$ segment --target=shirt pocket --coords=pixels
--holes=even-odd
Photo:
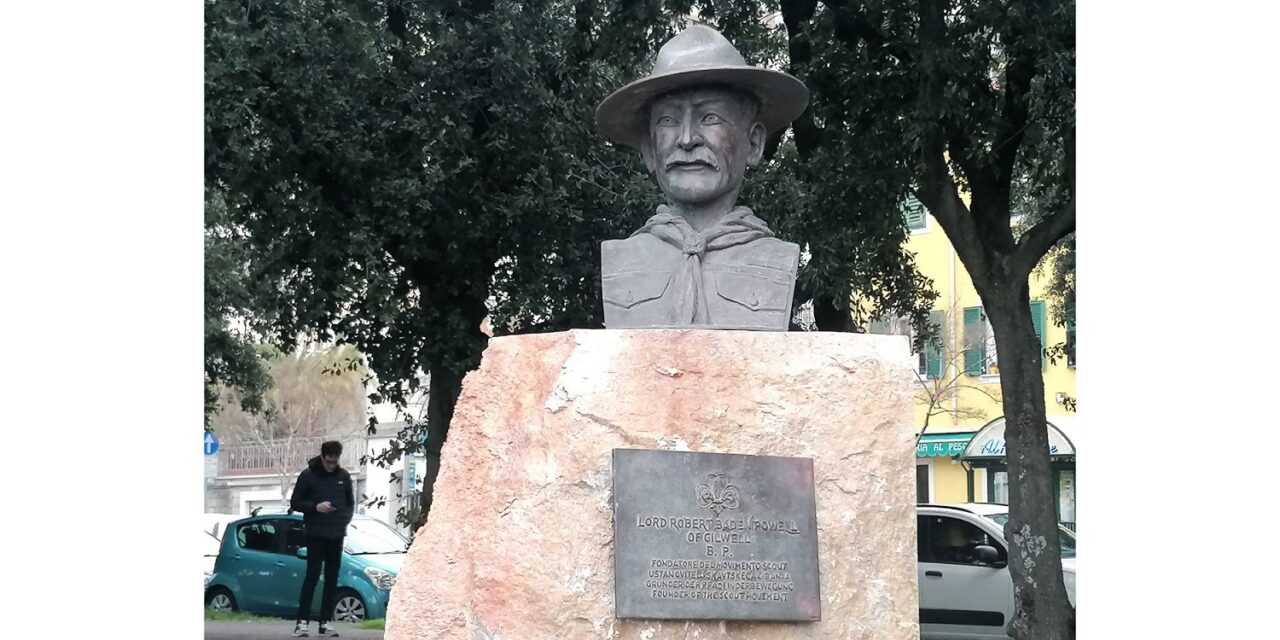
[[[732,272],[717,273],[715,277],[716,293],[721,297],[753,311],[774,312],[781,312],[787,309],[789,285],[772,281],[764,277]]]
[[[662,272],[637,272],[605,276],[602,281],[603,299],[606,304],[624,308],[630,308],[645,302],[661,298],[667,289],[670,279],[670,274]]]

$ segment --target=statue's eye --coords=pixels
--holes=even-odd
[[[658,119],[657,124],[661,126],[671,126],[675,125],[676,121],[673,117],[668,115],[664,115]]]
[[[709,113],[704,115],[702,119],[702,124],[719,124],[725,121],[717,114],[713,113]]]

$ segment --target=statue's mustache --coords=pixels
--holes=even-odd
[[[697,150],[691,153],[678,151],[673,153],[666,158],[664,165],[668,170],[679,164],[704,163],[715,170],[720,169],[715,158],[711,153],[701,150]]]

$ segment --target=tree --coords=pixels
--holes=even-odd
[[[255,301],[260,292],[261,283],[251,278],[246,269],[249,259],[244,241],[227,223],[225,202],[207,190],[204,257],[204,302],[205,306],[204,351],[205,391],[204,418],[206,428],[211,428],[211,418],[224,407],[220,389],[233,389],[241,412],[257,412],[262,410],[263,395],[270,386],[270,378],[255,343],[254,335],[244,320],[259,306]]]
[[[298,334],[355,345],[378,376],[369,400],[403,405],[429,375],[426,453],[439,455],[465,372],[476,366],[487,339],[479,327],[488,314],[498,334],[601,327],[599,243],[626,236],[651,215],[661,197],[634,151],[610,145],[593,130],[594,108],[607,93],[648,72],[656,50],[695,14],[730,36],[750,61],[782,63],[786,55],[784,33],[766,18],[777,8],[766,2],[695,0],[395,0],[349,4],[287,0],[269,3],[211,1],[206,2],[206,186],[226,202],[226,223],[245,242],[248,280],[269,285],[271,295],[257,296],[255,322],[287,351]],[[750,177],[743,197],[786,238],[808,246],[813,257],[800,272],[802,299],[846,300],[861,292],[871,309],[897,309],[925,318],[930,301],[901,246],[906,230],[897,214],[872,206],[858,209],[863,231],[837,228],[818,214],[849,194],[810,195],[811,185],[795,179],[798,158],[780,131],[770,142],[769,160]],[[819,313],[820,325],[849,325],[835,313]]]
[[[302,462],[319,451],[319,442],[326,439],[347,439],[362,432],[365,412],[361,372],[349,370],[344,364],[357,355],[350,346],[321,347],[310,345],[290,353],[276,354],[268,359],[271,387],[263,394],[261,411],[247,411],[234,401],[226,402],[226,408],[212,418],[214,429],[227,434],[230,442],[255,446],[255,454],[278,476],[282,503],[286,503],[294,476],[300,471]],[[235,391],[223,390],[230,399],[235,397]]]
[[[824,179],[813,182],[829,193],[858,190],[880,204],[894,193],[912,192],[942,226],[972,279],[992,325],[1000,358],[1010,473],[1010,520],[1006,526],[1017,609],[1011,629],[1016,637],[1057,640],[1074,635],[1074,616],[1065,594],[1057,539],[1041,371],[1042,354],[1029,309],[1029,274],[1052,246],[1074,230],[1074,3],[1069,0],[921,0],[917,3],[829,0],[780,0],[782,15],[788,30],[791,70],[815,89],[814,101],[794,126],[798,151]],[[1022,194],[1037,207],[1034,222],[1018,234],[1011,223],[1012,205]]]

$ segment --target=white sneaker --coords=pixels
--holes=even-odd
[[[295,637],[308,637],[309,635],[308,627],[309,623],[306,621],[296,622],[296,625],[292,635]]]
[[[318,630],[318,636],[323,637],[339,637],[338,631],[330,626],[328,622],[320,622]]]

